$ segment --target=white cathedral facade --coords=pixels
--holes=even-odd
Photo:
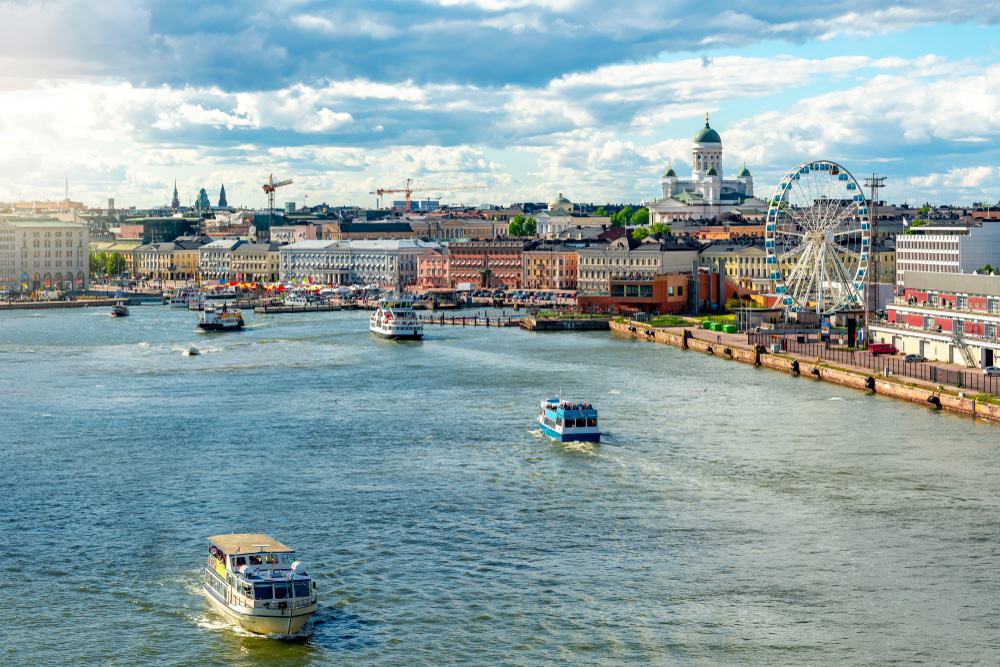
[[[746,205],[753,207],[764,203],[753,199],[753,179],[745,164],[735,179],[724,179],[723,172],[721,136],[710,126],[707,112],[704,127],[695,135],[692,150],[692,173],[690,179],[679,179],[673,168],[669,165],[661,180],[662,196],[649,206],[652,222],[672,223],[677,221],[711,219]]]

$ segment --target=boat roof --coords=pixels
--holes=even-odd
[[[266,534],[254,533],[247,533],[243,534],[231,534],[211,536],[207,539],[228,554],[240,553],[266,553],[293,552],[294,550]]]

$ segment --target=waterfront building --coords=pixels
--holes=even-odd
[[[200,218],[190,218],[178,216],[163,217],[155,216],[128,218],[122,228],[140,226],[142,227],[141,242],[149,243],[171,242],[179,236],[186,235],[196,232]]]
[[[307,240],[318,240],[322,238],[322,225],[317,223],[285,225],[271,227],[270,234],[270,238],[271,242],[281,245],[285,245]]]
[[[392,240],[362,240],[340,241],[322,240],[302,241],[279,247],[279,276],[282,281],[291,282],[336,285],[365,284],[400,290],[417,282],[418,257],[427,251],[440,248],[437,244],[413,239]]]
[[[263,282],[268,283],[277,281],[280,273],[280,257],[278,251],[279,245],[272,243],[250,242],[242,242],[233,249],[230,262],[231,280],[238,280],[244,282]]]
[[[232,279],[232,258],[233,252],[243,241],[239,239],[219,239],[199,247],[199,273],[203,279],[228,280]]]
[[[611,294],[611,280],[637,276],[647,279],[659,274],[678,273],[693,274],[697,264],[700,245],[694,240],[687,237],[668,237],[661,241],[650,236],[639,242],[626,235],[606,245],[579,249],[577,289],[579,293],[599,296]]]
[[[454,286],[469,285],[476,287],[515,289],[521,288],[523,283],[523,254],[527,243],[521,240],[501,238],[503,239],[457,241],[449,245],[449,278]]]
[[[416,236],[426,238],[444,241],[465,240],[487,240],[507,235],[508,222],[504,220],[490,220],[474,218],[455,218],[451,217],[443,218],[428,217],[421,219],[411,219],[409,223]]]
[[[758,206],[764,203],[754,199],[753,178],[745,164],[734,179],[724,179],[721,138],[718,132],[710,127],[708,114],[706,114],[704,127],[694,137],[692,149],[692,173],[689,179],[680,179],[672,165],[668,166],[661,179],[661,197],[649,206],[650,223],[669,223],[682,220],[706,220],[749,204]]]
[[[194,280],[199,273],[200,257],[200,248],[213,240],[207,236],[181,236],[170,242],[143,244],[134,249],[134,267],[133,274],[147,279],[168,280]]]
[[[886,308],[886,319],[871,327],[875,341],[890,343],[902,352],[920,354],[932,360],[983,367],[1000,364],[1000,276],[993,275],[913,271],[902,271],[900,275],[901,293]]]
[[[540,290],[577,290],[579,248],[591,246],[590,242],[575,244],[545,241],[534,243],[524,251],[523,257],[524,271],[523,287],[527,289]],[[604,245],[596,241],[594,245]]]
[[[449,276],[447,248],[429,249],[417,256],[417,287],[421,289],[445,289],[451,287]]]
[[[902,274],[906,272],[956,273],[971,273],[987,265],[1000,266],[1000,222],[987,221],[977,225],[961,224],[930,224],[918,227],[911,227],[907,232],[896,237],[896,264],[897,282],[901,282]]]
[[[396,239],[410,239],[417,236],[409,223],[400,221],[386,222],[339,222],[333,221],[322,223],[322,239],[327,240],[373,240]]]
[[[47,219],[24,218],[0,219],[0,289],[19,291],[33,291],[39,289],[83,290],[89,286],[89,232],[86,224]]]
[[[214,216],[203,221],[205,234],[215,239],[238,238],[250,239],[257,238],[257,231],[254,225],[254,214],[249,211],[242,210],[231,213],[220,211],[216,212]]]

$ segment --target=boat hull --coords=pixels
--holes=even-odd
[[[399,333],[385,332],[374,329],[371,329],[371,333],[382,338],[392,340],[421,340],[423,336],[423,332]]]
[[[211,591],[203,586],[202,591],[216,609],[222,613],[231,621],[248,631],[263,635],[294,635],[301,631],[310,617],[316,610],[316,605],[294,610],[295,614],[290,614],[288,609],[281,613],[279,609],[273,610],[272,615],[242,613],[231,607],[221,600]]]
[[[199,328],[205,331],[217,332],[226,331],[238,331],[244,329],[244,324],[242,323],[235,325],[229,325],[218,323],[212,323],[202,322],[198,324]]]
[[[540,429],[542,434],[551,439],[561,442],[587,442],[600,443],[601,433],[562,433],[550,428],[543,423],[539,423]]]

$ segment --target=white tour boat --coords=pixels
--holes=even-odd
[[[240,330],[244,327],[245,323],[240,310],[234,308],[231,309],[224,305],[220,308],[207,304],[199,314],[199,320],[198,327],[206,331],[231,331]]]
[[[192,304],[200,304],[204,299],[203,295],[198,289],[191,287],[178,289],[173,292],[170,297],[168,303],[170,307],[188,308]]]
[[[378,308],[372,315],[370,319],[370,331],[376,335],[391,339],[401,339],[420,340],[423,335],[423,325],[417,317],[413,308],[413,299],[401,297],[399,298],[386,298],[381,301]]]
[[[218,610],[245,629],[255,633],[271,635],[288,635],[298,633],[318,607],[315,586],[302,563],[295,560],[294,550],[263,534],[230,534],[209,537],[208,555],[203,574],[203,592]]]

